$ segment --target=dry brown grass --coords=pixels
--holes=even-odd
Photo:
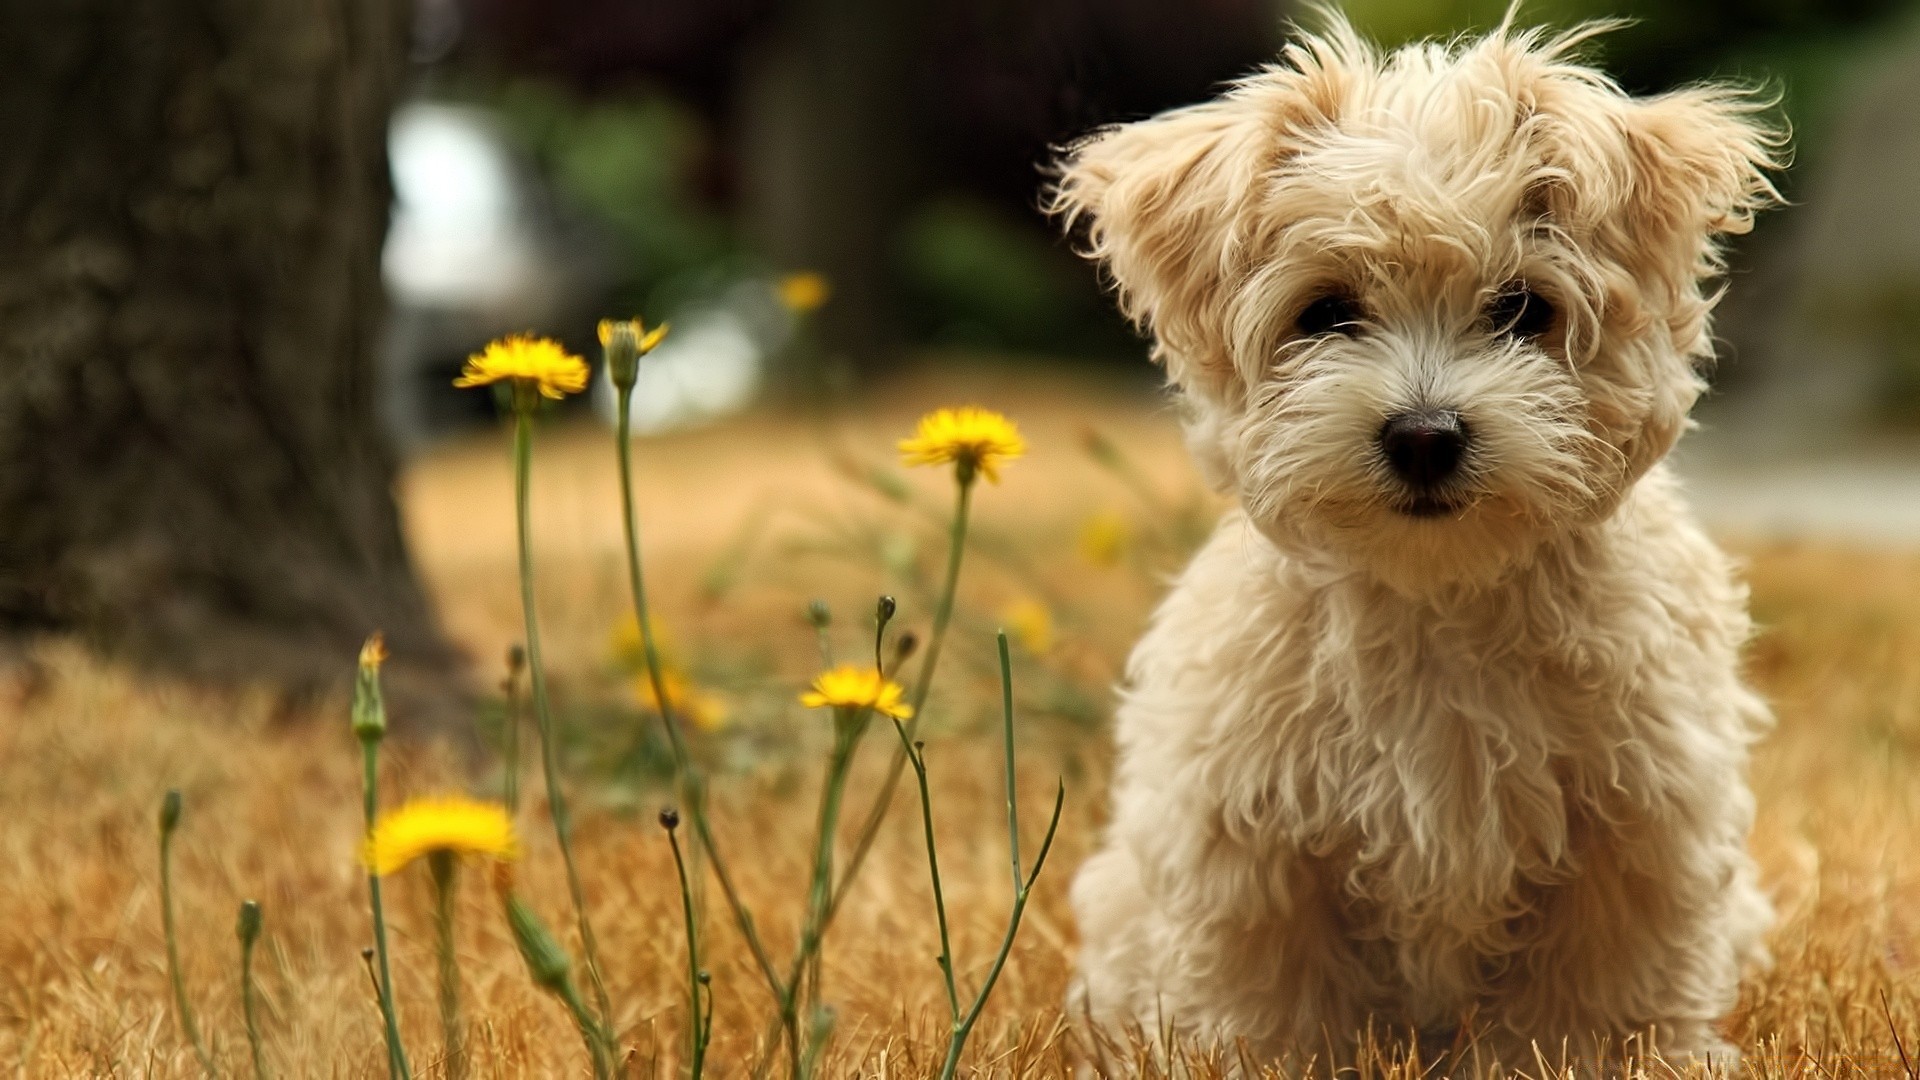
[[[358,952],[369,936],[363,884],[352,857],[359,829],[356,754],[339,707],[289,722],[269,695],[219,694],[141,682],[56,643],[42,652],[40,675],[15,677],[0,707],[0,1062],[18,1076],[197,1074],[170,1016],[158,911],[154,815],[164,788],[184,788],[188,808],[176,868],[189,985],[226,1070],[244,1074],[233,918],[242,897],[261,899],[269,926],[259,961],[270,1060],[280,1075],[381,1075],[379,1023]],[[1768,629],[1753,651],[1753,671],[1779,707],[1781,725],[1755,762],[1762,815],[1754,842],[1781,907],[1773,970],[1753,976],[1731,1025],[1757,1076],[1904,1076],[1894,1032],[1912,1054],[1920,1040],[1920,814],[1920,554],[1750,546],[1756,609]],[[925,622],[910,585],[938,551],[934,525],[844,480],[828,463],[834,447],[875,462],[918,410],[951,388],[932,383],[906,387],[829,428],[768,416],[643,447],[643,505],[655,578],[683,653],[719,656],[735,671],[741,736],[727,746],[717,826],[752,905],[784,954],[798,904],[820,731],[786,701],[813,661],[795,605],[814,591],[855,612],[881,589],[900,589],[908,619]],[[1114,505],[1149,527],[1155,515],[1073,448],[1080,426],[1093,420],[1128,447],[1171,501],[1193,490],[1169,423],[1127,391],[1007,377],[969,380],[967,394],[1017,414],[1034,452],[983,498],[985,538],[1014,545],[1003,563],[982,556],[969,571],[970,610],[989,613],[1015,594],[1045,595],[1060,614],[1062,640],[1045,663],[1024,660],[1026,805],[1036,826],[1058,770],[1070,786],[1062,840],[968,1061],[984,1076],[1065,1077],[1080,1053],[1058,1009],[1074,935],[1062,894],[1100,816],[1104,747],[1099,737],[1045,713],[1050,699],[1107,680],[1153,596],[1154,555],[1136,572],[1091,570],[1072,559],[1073,527],[1089,510]],[[928,890],[911,805],[904,798],[830,944],[825,986],[840,1018],[825,1076],[919,1077],[937,1067],[944,1028]],[[649,811],[661,796],[584,750],[572,767],[610,780],[583,782],[578,846],[635,1075],[674,1076],[684,1007],[678,903],[667,846]],[[606,629],[623,611],[611,469],[600,432],[558,431],[541,446],[536,494],[546,613],[564,694],[579,704],[620,690],[603,665]],[[418,464],[405,486],[413,534],[454,633],[486,664],[515,634],[507,467],[498,442],[478,439]],[[974,648],[943,674],[930,753],[959,958],[970,979],[989,958],[1007,906],[994,749],[977,734],[991,712],[991,675]],[[585,1057],[561,1009],[531,989],[489,894],[470,877],[460,917],[478,1076],[585,1075]],[[416,1064],[436,1056],[428,883],[415,873],[390,888],[399,995]],[[770,1004],[730,927],[715,928],[716,1076],[742,1076]],[[552,926],[569,924],[552,834],[533,813],[521,882]],[[467,783],[465,769],[429,748],[393,759],[386,798]],[[698,588],[716,556],[750,532],[753,542],[737,584],[716,600]],[[890,746],[870,744],[855,807]],[[1219,1074],[1200,1054],[1184,1075]],[[978,639],[985,616],[960,624]]]

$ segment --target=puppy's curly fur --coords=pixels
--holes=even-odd
[[[1218,99],[1098,133],[1063,156],[1053,209],[1078,228],[1178,390],[1192,452],[1238,505],[1184,573],[1131,658],[1117,722],[1119,755],[1109,832],[1072,887],[1083,944],[1073,1004],[1104,1026],[1239,1041],[1259,1054],[1350,1057],[1370,1023],[1416,1033],[1429,1045],[1465,1040],[1515,1066],[1570,1053],[1590,1062],[1633,1042],[1668,1055],[1733,1059],[1715,1024],[1733,1005],[1743,964],[1759,960],[1770,912],[1745,845],[1755,807],[1744,777],[1750,748],[1771,717],[1738,674],[1749,622],[1732,564],[1696,527],[1663,460],[1685,428],[1708,359],[1718,244],[1771,202],[1785,144],[1750,93],[1711,86],[1634,99],[1575,55],[1596,25],[1557,35],[1505,26],[1481,38],[1380,52],[1334,16]]]

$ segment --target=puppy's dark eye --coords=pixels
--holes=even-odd
[[[1343,292],[1330,292],[1321,295],[1309,302],[1296,317],[1296,329],[1304,336],[1318,336],[1335,333],[1350,337],[1358,336],[1365,313],[1356,299]]]
[[[1516,282],[1505,286],[1487,303],[1483,315],[1495,334],[1526,340],[1541,337],[1551,329],[1555,315],[1554,305],[1537,291],[1524,283]]]

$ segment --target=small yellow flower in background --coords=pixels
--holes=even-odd
[[[1043,602],[1024,596],[1008,604],[999,613],[1006,628],[1023,649],[1036,656],[1043,655],[1051,649],[1054,639],[1054,625],[1051,611]]]
[[[628,671],[644,671],[646,662],[643,642],[637,619],[629,613],[615,625],[609,637],[609,649],[616,663]],[[670,658],[674,651],[674,643],[671,634],[658,618],[649,618],[649,624],[657,652],[665,665],[671,666]]]
[[[804,315],[820,309],[831,298],[831,287],[826,278],[818,272],[807,271],[786,275],[777,282],[776,292],[781,305],[794,314]]]
[[[1079,532],[1077,547],[1082,558],[1093,566],[1108,568],[1117,565],[1125,555],[1131,543],[1131,529],[1126,519],[1117,511],[1106,509],[1095,513],[1085,520]]]
[[[902,700],[904,692],[900,685],[886,678],[875,668],[843,664],[816,677],[810,690],[800,695],[800,702],[807,707],[868,708],[898,719],[911,719],[913,708]]]
[[[724,700],[689,681],[677,671],[667,669],[661,673],[668,704],[676,717],[684,719],[702,732],[712,733],[725,729],[729,716],[729,708]],[[657,714],[663,711],[651,678],[644,672],[635,678],[636,695],[644,706]]]
[[[1025,453],[1025,445],[1014,423],[998,412],[974,406],[943,408],[921,417],[915,436],[899,441],[898,448],[904,465],[915,466],[957,463],[965,480],[973,471],[997,483],[999,464],[1017,459]]]
[[[558,399],[586,388],[590,371],[585,361],[568,353],[560,344],[550,339],[523,335],[515,335],[490,342],[484,350],[469,357],[460,377],[453,382],[456,387],[476,387],[506,381],[537,391],[548,398]]]
[[[436,852],[487,857],[502,862],[518,857],[518,845],[510,815],[502,805],[456,796],[438,798],[417,799],[380,816],[362,849],[362,861],[376,875],[386,877],[420,858]]]

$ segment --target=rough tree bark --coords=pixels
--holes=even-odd
[[[69,632],[143,665],[202,679],[316,690],[350,672],[357,642],[372,629],[386,630],[403,696],[446,705],[455,667],[408,560],[392,496],[394,463],[371,397],[382,296],[378,259],[390,201],[384,132],[405,72],[409,7],[403,0],[2,0],[0,38],[11,45],[0,91],[0,636]]]

